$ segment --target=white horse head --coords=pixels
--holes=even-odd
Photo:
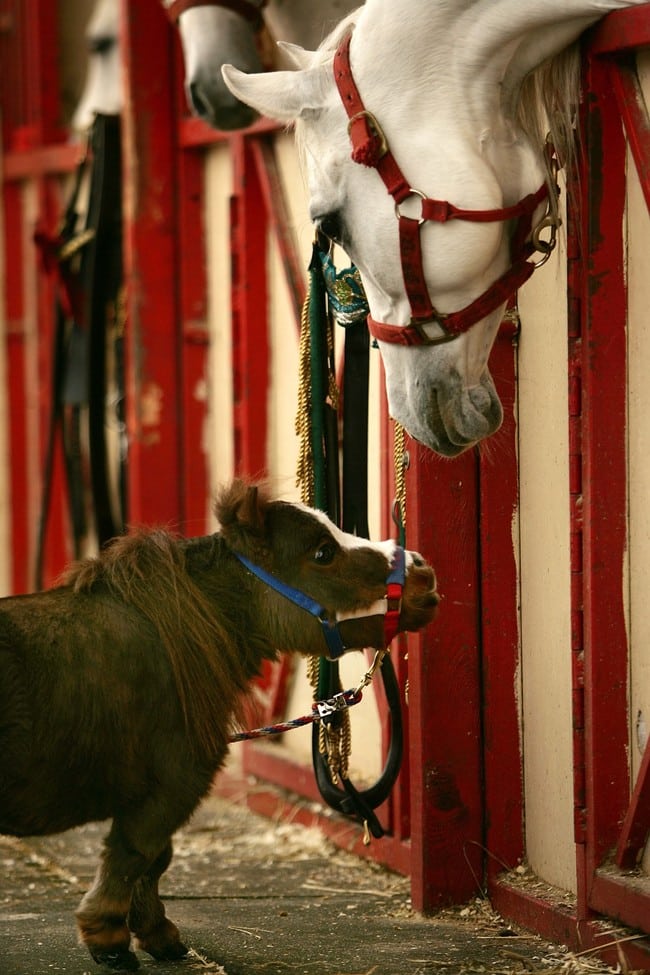
[[[322,0],[316,6],[312,0],[162,0],[172,20],[177,20],[183,49],[186,97],[191,111],[215,128],[222,130],[240,129],[252,123],[258,115],[250,106],[236,98],[223,81],[221,68],[224,63],[232,63],[243,72],[259,72],[263,70],[259,49],[259,32],[264,23],[273,36],[304,45],[318,44],[337,20],[356,6],[356,0]],[[279,67],[287,67],[287,62],[282,62]]]
[[[417,439],[443,455],[454,456],[494,432],[501,423],[502,409],[486,363],[506,305],[496,281],[512,284],[513,243],[522,229],[515,207],[523,201],[527,208],[528,232],[544,215],[547,202],[538,194],[547,175],[542,144],[522,122],[522,81],[548,58],[560,54],[590,24],[611,9],[633,5],[637,0],[490,0],[367,0],[366,5],[342,23],[315,54],[290,47],[298,71],[246,76],[227,66],[223,76],[234,94],[266,115],[284,121],[295,121],[307,171],[311,218],[327,235],[341,244],[360,269],[384,362],[390,413]],[[431,314],[414,316],[411,265],[402,266],[400,231],[405,221],[396,218],[396,206],[374,166],[383,151],[380,138],[372,139],[382,135],[407,183],[399,211],[415,224],[420,213],[431,212],[417,234],[422,253],[421,269]],[[363,103],[362,118],[351,122],[334,78],[334,54],[354,23],[349,51],[350,70]],[[425,337],[425,344],[410,346],[387,340],[398,334]],[[351,140],[360,124],[371,147],[354,143],[356,162],[350,158]],[[475,215],[446,220],[440,215],[448,204]],[[523,255],[534,260],[531,249],[517,246],[520,269]],[[534,103],[538,128],[544,105]],[[463,328],[449,328],[462,311]]]
[[[73,115],[71,126],[75,132],[85,132],[91,127],[95,113],[111,115],[120,113],[123,106],[124,98],[119,45],[120,21],[120,0],[98,0],[86,28],[86,34],[88,53],[88,66],[86,80],[82,95]]]

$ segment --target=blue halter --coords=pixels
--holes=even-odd
[[[248,570],[268,586],[319,620],[331,659],[335,660],[342,656],[348,648],[344,642],[339,629],[339,621],[330,622],[327,617],[327,610],[308,595],[283,582],[238,552],[232,552]],[[386,581],[390,594],[397,586],[401,594],[405,578],[405,554],[402,546],[396,546],[391,569]],[[388,612],[383,615],[394,617],[399,614],[399,607],[391,606],[389,598]],[[390,630],[385,627],[388,638],[386,644],[393,638],[395,626],[391,625]]]

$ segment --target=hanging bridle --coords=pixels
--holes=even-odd
[[[259,0],[255,2],[251,0],[162,0],[168,16],[172,22],[176,23],[181,15],[187,10],[195,7],[206,6],[211,6],[224,8],[236,13],[257,26],[261,25],[261,10],[266,4],[267,0]]]
[[[369,315],[368,326],[372,335],[379,340],[408,346],[433,345],[449,341],[463,333],[507,301],[541,264],[547,260],[554,246],[557,220],[553,218],[547,183],[512,206],[486,210],[462,209],[446,201],[431,199],[418,189],[411,187],[397,164],[378,121],[365,107],[352,75],[349,53],[351,34],[346,34],[334,56],[334,79],[349,119],[348,131],[352,145],[352,158],[355,162],[376,169],[395,202],[395,211],[398,221],[402,270],[406,291],[411,308],[411,323],[405,327],[378,322]],[[432,304],[425,281],[422,260],[420,228],[427,221],[445,223],[454,219],[478,222],[518,220],[511,242],[511,266],[484,292],[462,310],[446,314],[438,312]],[[402,205],[413,196],[420,198],[421,210],[419,217],[411,217],[402,212]],[[538,228],[532,229],[532,214],[544,200],[548,201],[547,211]],[[446,335],[431,338],[424,330],[425,325],[433,322],[440,326]],[[527,260],[537,250],[545,256],[537,263]],[[550,228],[550,240],[540,239],[539,230]]]

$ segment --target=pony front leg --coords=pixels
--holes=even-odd
[[[131,905],[132,893],[136,882],[149,866],[151,858],[140,852],[130,848],[118,826],[114,822],[105,841],[100,864],[93,885],[83,898],[76,912],[80,939],[97,963],[125,971],[134,971],[140,966],[136,957],[130,949],[130,933],[126,919]]]
[[[181,942],[178,929],[165,915],[165,909],[158,893],[158,881],[169,865],[172,857],[172,845],[170,841],[167,846],[135,884],[132,895],[131,904],[127,919],[128,926],[137,939],[137,947],[145,951],[158,960],[176,960],[185,956],[188,951],[187,947]]]

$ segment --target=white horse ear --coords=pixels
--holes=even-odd
[[[240,71],[232,65],[224,64],[222,68],[222,74],[227,87],[241,101],[254,108],[261,114],[275,120],[284,122],[293,121],[305,113],[321,108],[324,103],[324,81],[326,76],[321,68],[298,71],[277,71],[249,74]]]
[[[311,67],[315,56],[314,52],[308,51],[299,45],[290,42],[278,41],[277,45],[286,57],[289,62],[299,69],[307,69]]]

